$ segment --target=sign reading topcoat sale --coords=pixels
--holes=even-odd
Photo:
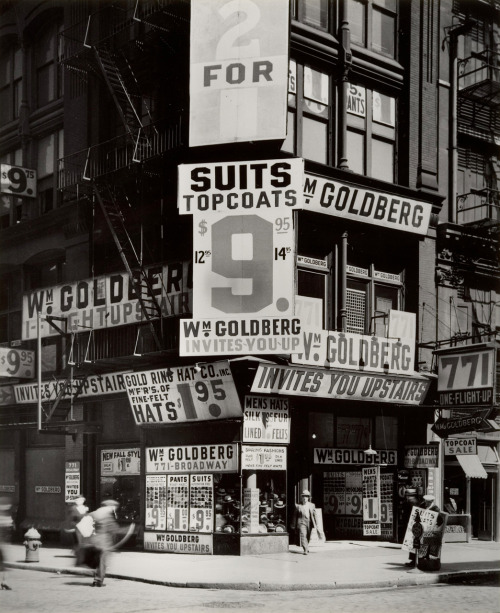
[[[190,147],[222,143],[276,139],[283,139],[286,135],[286,110],[288,70],[289,5],[287,0],[191,0],[190,95]]]
[[[172,367],[151,371],[126,374],[124,379],[134,418],[137,424],[172,424],[191,421],[200,421],[241,417],[242,414],[240,404],[228,361],[201,365],[197,370],[194,366]]]

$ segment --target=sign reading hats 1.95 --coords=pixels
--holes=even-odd
[[[0,164],[0,192],[16,196],[24,196],[36,198],[37,194],[36,191],[37,177],[36,170],[4,164]]]

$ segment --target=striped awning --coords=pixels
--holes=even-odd
[[[457,455],[456,457],[458,461],[462,467],[467,477],[474,478],[487,478],[487,473],[484,468],[480,460],[478,454],[474,455]]]

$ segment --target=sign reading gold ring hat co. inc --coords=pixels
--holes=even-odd
[[[167,424],[223,419],[242,416],[241,406],[228,362],[221,361],[208,364],[201,364],[197,366],[182,366],[125,374],[124,380],[134,419],[138,425]]]
[[[295,292],[294,288],[295,250],[293,211],[300,208],[302,200],[303,159],[281,159],[209,164],[179,165],[178,205],[180,214],[193,214],[193,320],[181,320],[179,352],[181,356],[290,353],[301,351],[302,339],[300,320],[294,313]]]
[[[383,192],[309,174],[305,174],[304,187],[304,209],[343,218],[422,235],[426,235],[429,225],[432,207],[429,203],[401,196],[387,192]]]

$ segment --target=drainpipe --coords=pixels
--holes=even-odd
[[[346,230],[342,235],[340,278],[340,283],[341,287],[340,294],[340,328],[342,332],[347,332],[347,271],[346,273],[347,262],[348,233]]]
[[[340,23],[339,34],[339,38],[341,45],[339,51],[340,68],[341,74],[339,88],[339,96],[340,110],[338,113],[338,168],[346,170],[349,170],[347,155],[347,113],[348,77],[352,62],[352,55],[350,47],[350,36],[349,23],[347,17],[347,0],[340,1],[339,18]]]

